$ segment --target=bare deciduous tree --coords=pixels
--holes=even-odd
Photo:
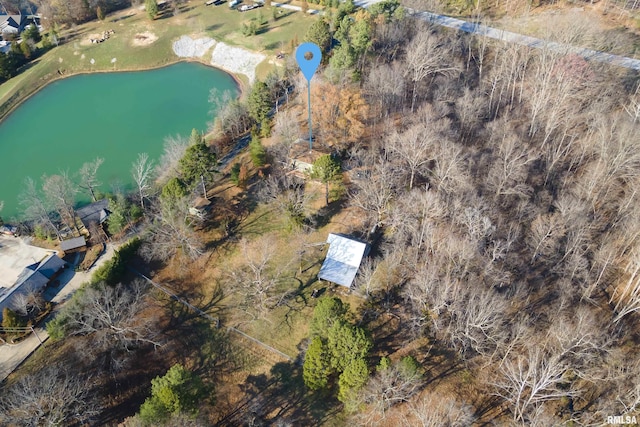
[[[25,179],[25,190],[20,194],[19,201],[24,210],[24,215],[27,220],[33,221],[37,224],[44,227],[48,232],[54,232],[59,239],[61,239],[59,228],[51,217],[51,211],[45,202],[44,198],[38,191],[35,181],[29,177]]]
[[[34,311],[39,311],[45,306],[45,302],[42,295],[34,290],[29,290],[29,292],[15,292],[11,300],[11,304],[15,311],[24,316],[27,316]]]
[[[297,228],[301,226],[305,219],[307,206],[311,199],[311,195],[304,191],[304,182],[291,175],[285,175],[277,176],[273,174],[265,181],[263,186],[260,191],[261,199],[275,207],[281,214],[291,228]]]
[[[146,256],[163,260],[165,260],[179,253],[184,255],[191,259],[195,259],[204,253],[204,245],[200,236],[193,229],[193,222],[195,219],[189,215],[187,198],[184,198],[173,203],[168,203],[162,202],[155,212],[151,215],[151,221],[147,230],[149,234],[149,244],[145,245],[143,250]]]
[[[123,285],[109,286],[103,284],[86,288],[65,312],[67,319],[65,326],[70,335],[91,335],[92,342],[97,348],[108,349],[115,348],[127,351],[142,345],[152,345],[156,348],[162,344],[157,340],[158,332],[151,317],[141,315],[147,305],[145,298],[146,286],[142,281],[135,281],[130,286]]]
[[[568,367],[561,354],[553,353],[549,354],[537,346],[529,345],[523,354],[518,354],[507,359],[501,366],[499,376],[494,384],[496,388],[496,394],[509,403],[512,411],[514,421],[525,422],[528,415],[545,402],[571,396],[573,392],[569,387],[565,387],[566,381],[564,374]]]
[[[549,346],[566,360],[570,362],[572,371],[582,378],[593,380],[587,372],[595,367],[604,365],[603,358],[609,350],[613,338],[607,333],[605,322],[593,307],[580,305],[574,311],[572,308],[558,313],[551,319],[547,337],[549,342]]]
[[[402,69],[402,65],[397,61],[389,65],[383,64],[372,68],[365,83],[365,89],[371,97],[378,100],[379,118],[387,117],[392,112],[401,109],[406,83]]]
[[[69,178],[66,172],[49,176],[43,175],[42,180],[43,184],[42,189],[49,207],[57,211],[62,221],[69,226],[78,230],[74,206],[76,201],[77,188]]]
[[[409,404],[411,411],[403,416],[403,426],[442,427],[442,426],[459,427],[472,426],[476,418],[472,406],[460,399],[438,392],[432,391],[423,393],[419,400],[410,402]]]
[[[153,161],[149,159],[148,153],[140,153],[136,161],[132,165],[132,171],[131,169],[132,176],[136,185],[138,195],[141,207],[144,211],[145,206],[144,203],[144,199],[149,197],[149,192],[151,189],[151,180],[153,173]]]
[[[231,138],[236,138],[246,131],[251,124],[248,108],[246,103],[236,99],[229,91],[225,91],[221,97],[215,91],[217,90],[213,88],[208,100],[214,104],[213,112],[215,116],[215,120],[211,125],[209,130],[213,131],[217,129],[223,134]]]
[[[494,163],[489,172],[488,182],[495,192],[495,196],[508,195],[516,195],[524,198],[530,196],[533,191],[530,186],[525,183],[527,176],[527,166],[536,159],[527,148],[520,140],[515,132],[511,131],[508,125],[508,118],[506,118],[493,122],[491,127],[492,133],[491,139],[493,143],[498,146],[498,152]]]
[[[628,104],[624,107],[626,112],[628,113],[634,123],[636,123],[640,118],[640,85],[638,85],[635,91],[630,97]]]
[[[597,403],[597,410],[593,411],[594,422],[599,422],[608,415],[612,413],[623,415],[637,415],[637,412],[640,407],[640,363],[636,360],[630,360],[630,353],[626,350],[617,348],[609,352],[608,357],[604,359],[603,376],[610,387],[607,393],[602,396]]]
[[[245,311],[255,318],[268,319],[267,315],[269,311],[278,306],[289,293],[282,286],[284,278],[281,273],[286,270],[287,266],[273,262],[275,237],[271,235],[266,235],[251,243],[244,239],[240,243],[244,261],[240,269],[234,269],[228,273],[233,283],[234,292],[238,293],[242,298],[241,305]]]
[[[99,157],[98,157],[92,161],[84,163],[78,172],[80,180],[80,184],[79,184],[81,188],[88,191],[93,201],[97,201],[95,193],[95,189],[103,184],[97,178],[98,169],[105,160]]]
[[[283,111],[282,111],[275,116],[275,122],[273,132],[274,137],[278,143],[270,148],[270,152],[275,159],[282,163],[282,166],[289,167],[291,163],[290,155],[291,148],[296,141],[300,138],[301,130],[297,116],[292,110],[288,109]]]
[[[564,223],[560,214],[555,213],[551,214],[540,215],[531,223],[530,240],[530,244],[532,251],[531,263],[540,257],[554,257],[557,253],[560,238],[564,236],[565,232]]]
[[[401,162],[407,166],[409,171],[409,189],[413,188],[414,181],[416,174],[424,174],[427,165],[432,158],[432,152],[431,145],[437,137],[431,130],[434,128],[425,124],[418,124],[412,126],[404,132],[392,135],[389,141],[389,151],[399,157]]]
[[[479,291],[470,289],[465,296],[456,299],[450,310],[452,319],[447,331],[453,348],[466,358],[469,353],[474,352],[486,356],[495,351],[498,346],[508,338],[505,323],[504,313],[507,305],[503,298],[492,290]]]
[[[362,261],[354,282],[354,288],[356,292],[366,298],[369,298],[375,291],[379,289],[379,282],[376,277],[377,262],[372,258],[368,257]]]
[[[409,43],[406,49],[406,72],[413,85],[412,94],[411,111],[414,111],[418,97],[418,84],[423,81],[426,77],[433,76],[437,74],[454,74],[458,69],[450,60],[455,56],[451,54],[452,43],[443,42],[443,36],[438,32],[432,29],[427,28],[423,28],[419,31],[417,31],[414,37]]]
[[[462,140],[465,141],[472,135],[474,135],[482,124],[482,119],[486,114],[486,98],[468,88],[465,88],[462,96],[456,100],[455,107],[456,114],[461,129],[460,130]]]
[[[425,248],[429,243],[439,223],[444,219],[446,210],[445,204],[437,192],[430,190],[417,188],[406,193],[394,203],[389,216],[389,224],[394,230],[393,239],[396,245],[406,244],[414,256],[411,265],[418,265],[419,258],[424,252]]]
[[[391,407],[400,403],[409,401],[420,389],[424,381],[422,375],[418,372],[407,372],[395,364],[385,369],[379,370],[376,374],[369,378],[368,382],[358,393],[355,397],[355,401],[366,405],[366,409],[360,412],[355,418],[360,425],[374,425],[383,421],[386,417],[387,413]]]
[[[72,375],[71,370],[57,365],[53,365],[22,377],[16,383],[4,390],[0,399],[0,422],[5,425],[46,426],[81,424],[88,423],[97,413],[95,406],[89,399],[90,388],[85,379]]]
[[[435,333],[444,330],[449,323],[452,306],[455,302],[465,298],[464,285],[474,257],[477,251],[469,241],[453,235],[443,241],[442,237],[449,234],[451,230],[445,229],[436,229],[426,247],[429,261],[417,263],[417,270],[412,279],[408,281],[403,290],[403,294],[409,301],[411,305],[411,321],[414,328],[420,330],[428,323]]]
[[[449,141],[440,141],[436,146],[436,152],[434,155],[435,161],[435,165],[431,172],[432,174],[434,187],[446,194],[453,194],[454,192],[463,193],[470,187],[470,179],[468,171],[464,164],[465,160],[462,149]]]
[[[391,201],[394,196],[396,185],[396,179],[397,175],[390,165],[380,158],[371,170],[371,174],[370,178],[358,180],[354,183],[355,191],[350,194],[350,201],[356,207],[364,211],[373,227],[376,228],[384,224],[389,211],[391,207]]]
[[[174,137],[167,137],[164,142],[163,151],[158,164],[156,167],[156,175],[159,182],[163,183],[167,181],[172,177],[177,176],[179,169],[179,164],[180,160],[184,155],[189,144],[189,139],[181,136],[176,136]]]
[[[495,227],[489,217],[485,213],[487,209],[485,207],[480,201],[476,201],[476,202],[464,209],[459,211],[455,221],[464,227],[472,241],[478,241],[480,246],[484,246],[485,239],[488,239],[495,230]]]
[[[516,105],[520,103],[524,96],[524,90],[526,77],[531,65],[532,52],[532,48],[512,43],[502,43],[495,47],[496,51],[493,54],[494,61],[491,67],[488,67],[488,72],[484,73],[483,86],[484,91],[488,94],[488,106],[491,117],[495,118],[499,117],[502,107],[506,105]]]
[[[614,284],[614,290],[610,298],[609,304],[615,304],[614,311],[616,314],[613,320],[614,324],[618,322],[626,316],[632,313],[640,311],[640,255],[637,250],[633,250],[623,269],[624,275],[620,283]]]

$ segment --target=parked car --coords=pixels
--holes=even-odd
[[[0,226],[0,234],[2,234],[12,236],[16,236],[18,231],[17,232],[17,227],[10,225],[7,224]]]
[[[250,10],[261,7],[264,5],[260,3],[253,3],[255,4],[247,5],[242,5],[238,10],[241,12],[249,11]]]
[[[240,0],[230,0],[229,2],[229,6],[230,8],[234,8],[236,6],[240,3]]]

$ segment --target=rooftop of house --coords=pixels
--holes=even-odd
[[[109,200],[105,198],[105,199],[100,200],[92,203],[76,210],[76,213],[85,226],[87,226],[91,223],[96,223],[101,224],[109,217],[110,211],[108,210]]]
[[[330,246],[325,259],[318,275],[320,279],[325,280],[347,287],[351,287],[364,256],[368,254],[369,248],[368,244],[343,235],[330,233],[327,238],[327,242]]]
[[[5,30],[13,29],[12,33],[18,31],[23,28],[27,17],[26,15],[17,14],[0,14],[0,30],[7,31]]]
[[[0,302],[8,298],[17,291],[25,292],[40,289],[46,285],[49,281],[58,271],[64,267],[65,262],[54,253],[49,253],[45,258],[40,261],[25,267],[20,273],[14,284],[10,287],[0,288]]]
[[[79,237],[78,237],[62,241],[60,245],[62,251],[68,251],[86,246],[86,242],[85,237],[81,236]]]
[[[0,288],[9,288],[13,286],[19,276],[22,272],[26,265],[31,265],[45,259],[52,251],[38,247],[29,245],[22,239],[0,234]]]

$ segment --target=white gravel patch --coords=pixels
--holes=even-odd
[[[211,60],[211,64],[229,72],[243,74],[247,76],[252,83],[255,79],[255,70],[258,64],[265,60],[266,56],[261,54],[252,52],[244,49],[230,46],[222,42],[217,42],[213,51]]]
[[[180,57],[191,58],[200,57],[204,56],[209,49],[217,43],[214,39],[206,37],[197,39],[193,39],[188,36],[183,36],[173,43],[173,50],[176,55]]]

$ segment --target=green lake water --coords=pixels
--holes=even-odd
[[[115,182],[125,189],[131,188],[131,165],[139,153],[145,152],[156,161],[161,155],[164,139],[168,136],[182,135],[189,136],[193,128],[204,131],[213,117],[209,100],[210,89],[216,88],[220,94],[230,90],[235,96],[238,90],[235,82],[230,75],[219,70],[193,63],[180,63],[151,71],[80,75],[52,83],[32,97],[0,123],[0,201],[4,199],[5,205],[0,215],[6,220],[19,216],[21,211],[18,200],[25,178],[30,177],[40,183],[40,177],[66,171],[73,176],[83,163],[101,156],[104,160],[99,172],[103,190],[108,191]],[[88,199],[86,195],[79,194],[79,200]]]

